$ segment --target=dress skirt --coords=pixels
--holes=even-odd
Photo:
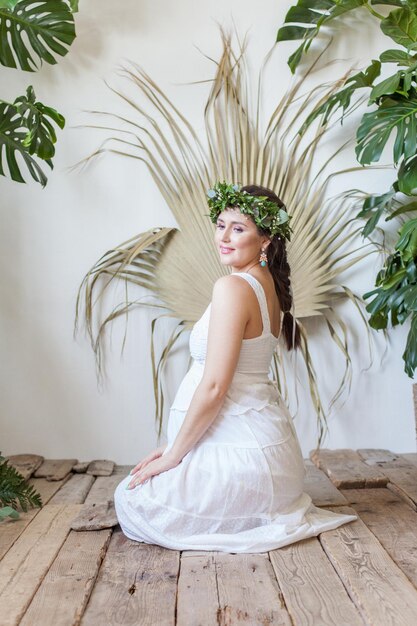
[[[132,478],[129,474],[118,485],[115,492],[116,513],[123,532],[130,539],[158,545],[177,550],[206,550],[236,553],[257,553],[272,550],[335,528],[358,517],[321,509],[313,505],[311,498],[304,490],[305,465],[290,414],[279,394],[272,393],[268,382],[255,381],[248,391],[247,382],[240,388],[237,379],[218,416],[199,441],[183,458],[177,466],[150,479],[130,490],[125,489]],[[181,407],[180,394],[169,412],[166,453],[172,445],[186,415],[186,407]],[[244,398],[251,400],[249,408]]]

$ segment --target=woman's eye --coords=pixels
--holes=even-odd
[[[234,230],[235,232],[239,232],[240,233],[244,231],[239,227],[235,227]],[[224,227],[225,226],[219,223],[216,224],[217,228],[223,229]]]

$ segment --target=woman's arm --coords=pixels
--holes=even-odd
[[[177,466],[193,446],[198,442],[217,416],[233,377],[239,356],[244,333],[250,314],[247,304],[247,282],[230,275],[218,279],[214,285],[208,333],[207,351],[203,376],[195,391],[183,423],[172,446],[160,457],[154,460],[134,474],[127,488],[129,489],[141,484],[153,476],[159,474]]]
[[[171,448],[167,453],[179,462],[201,438],[217,416],[234,375],[238,361],[244,333],[249,317],[249,309],[247,305],[247,283],[231,274],[218,279],[213,288],[208,334],[207,351],[203,376],[195,391],[183,423]]]

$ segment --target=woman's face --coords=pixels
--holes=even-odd
[[[262,247],[266,247],[268,241],[267,237],[260,236],[256,226],[252,219],[247,215],[241,213],[239,209],[230,208],[219,214],[216,224],[215,241],[219,251],[222,264],[234,267],[238,270],[243,267],[255,262],[259,259],[260,252]]]

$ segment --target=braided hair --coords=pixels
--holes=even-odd
[[[285,239],[277,235],[271,236],[267,231],[257,227],[260,236],[265,235],[271,240],[266,250],[268,268],[272,275],[274,282],[276,291],[280,304],[281,311],[283,315],[282,330],[286,344],[288,350],[299,348],[301,341],[299,327],[291,312],[293,302],[290,277],[290,267],[288,263],[287,256]],[[280,207],[286,208],[281,199],[270,189],[262,186],[254,185],[248,185],[241,188],[242,191],[246,191],[253,196],[266,196]]]

